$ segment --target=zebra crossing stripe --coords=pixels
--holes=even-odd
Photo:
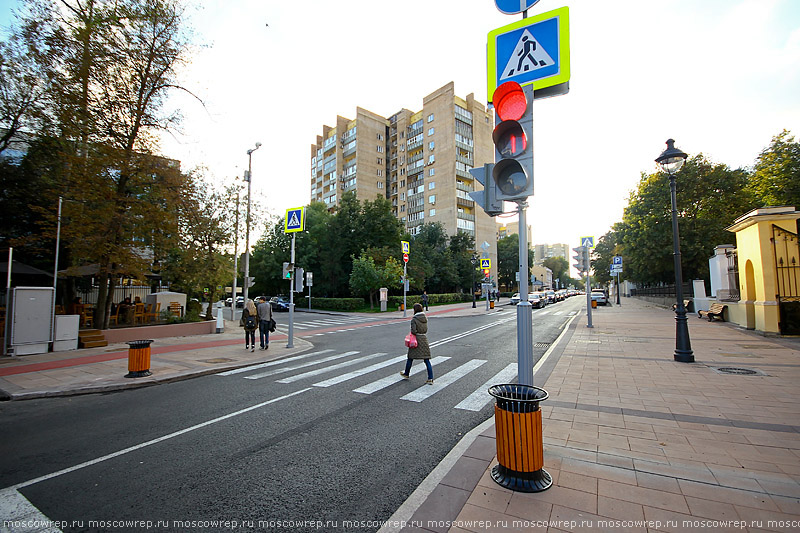
[[[329,349],[308,353],[288,358],[250,366],[235,369],[215,374],[218,376],[228,376],[260,369],[287,363],[327,353],[334,350]]]
[[[386,353],[376,353],[370,355],[358,358],[331,366],[288,377],[277,381],[279,383],[292,383],[306,378],[315,376],[350,366],[372,359],[386,355]]]
[[[396,373],[368,384],[353,390],[355,392],[365,394],[371,394],[404,380],[398,373]],[[445,361],[450,359],[450,357],[444,356],[437,356],[430,360],[432,366],[435,366]],[[411,376],[426,370],[426,368],[423,363],[422,365],[413,366],[409,374]],[[406,355],[401,357],[405,359]]]
[[[284,373],[319,364],[331,361],[359,353],[357,350],[329,356],[315,361],[310,361],[293,366],[272,370],[265,372],[248,376],[245,376],[245,379],[258,379],[277,374]]]
[[[506,367],[490,379],[466,398],[456,405],[455,408],[472,411],[479,411],[493,398],[487,393],[490,386],[497,384],[508,383],[514,380],[518,376],[517,363],[511,363]]]
[[[453,383],[487,362],[486,360],[473,359],[451,371],[435,381],[434,385],[424,385],[400,398],[400,399],[417,402],[421,402],[428,398],[445,387]]]
[[[407,356],[403,355],[347,373],[313,384],[316,387],[328,387],[354,378],[406,360]]]

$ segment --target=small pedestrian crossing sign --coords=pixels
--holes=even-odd
[[[581,237],[581,246],[583,247],[590,248],[594,248],[594,237],[592,236],[583,236],[585,237]]]
[[[304,207],[294,208],[287,209],[285,217],[285,233],[299,232],[304,231],[304,224],[305,220],[304,215]]]
[[[491,259],[481,259],[481,269],[490,269],[491,267]]]
[[[513,81],[523,85],[532,85],[534,89],[534,98],[568,93],[568,84],[570,77],[569,44],[569,16],[567,7],[563,7],[492,30],[488,35],[487,73],[488,95],[493,95],[496,88],[503,83]]]

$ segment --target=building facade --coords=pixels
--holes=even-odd
[[[569,262],[570,258],[570,249],[569,245],[561,243],[555,244],[538,244],[533,246],[534,254],[534,261],[536,265],[541,265],[545,259],[553,257],[562,257]]]
[[[358,107],[355,120],[338,116],[335,127],[324,125],[322,133],[311,147],[311,201],[323,202],[331,211],[337,208],[344,192],[354,191],[360,200],[373,200],[377,196],[386,197],[391,203],[393,212],[412,236],[417,234],[424,223],[441,223],[449,235],[464,232],[474,237],[477,250],[485,242],[489,243],[488,255],[492,260],[492,271],[496,275],[496,230],[494,222],[469,196],[469,192],[483,189],[468,171],[472,168],[494,160],[494,147],[491,136],[494,125],[492,112],[470,95],[465,99],[456,96],[451,82],[423,98],[422,110],[412,111],[404,108],[387,118]]]

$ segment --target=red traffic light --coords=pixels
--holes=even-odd
[[[513,120],[514,121],[519,120],[524,114],[528,104],[527,99],[522,88],[517,82],[510,81],[502,84],[494,91],[492,101],[496,112],[501,121]]]

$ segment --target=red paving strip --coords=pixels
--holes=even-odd
[[[7,376],[77,366],[128,358],[128,350],[103,353],[54,361],[26,364],[5,368],[0,368],[0,376]],[[241,340],[221,340],[206,342],[152,347],[151,354],[158,354],[233,345],[239,344]],[[278,335],[270,338],[278,339],[286,338],[286,336]]]

